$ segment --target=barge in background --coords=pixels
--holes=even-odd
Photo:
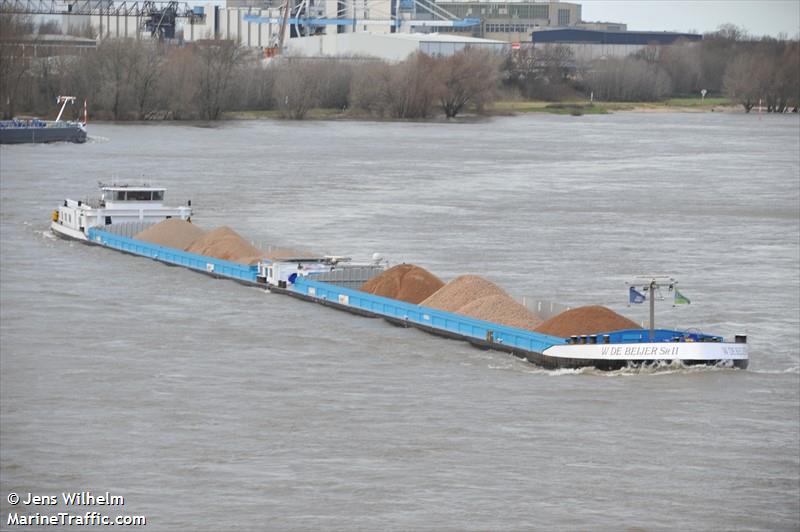
[[[61,120],[66,104],[76,99],[70,96],[59,96],[57,101],[63,105],[55,121],[42,120],[37,118],[18,118],[0,121],[0,144],[44,143],[57,142],[64,142],[83,143],[87,140],[86,121],[86,110],[84,106],[84,122]]]
[[[371,262],[356,263],[346,257],[330,257],[284,259],[277,261],[264,260],[254,265],[245,265],[137,240],[133,236],[148,226],[173,216],[189,221],[192,207],[163,207],[164,189],[148,187],[101,187],[104,194],[114,194],[91,205],[66,199],[51,225],[54,232],[62,236],[183,267],[346,311],[362,316],[381,318],[400,326],[417,328],[436,335],[465,341],[482,348],[504,351],[546,368],[568,368],[595,367],[602,370],[613,370],[631,366],[678,362],[689,365],[700,364],[710,365],[723,364],[746,369],[749,359],[746,336],[736,336],[733,342],[727,342],[720,336],[666,329],[612,331],[608,333],[560,338],[383,297],[359,291],[361,284],[386,270],[381,256],[374,256]]]

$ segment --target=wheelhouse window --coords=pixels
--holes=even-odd
[[[117,190],[112,192],[111,195],[114,201],[163,201],[164,197],[164,190],[137,190]]]
[[[148,190],[127,190],[127,201],[152,201],[152,191]]]

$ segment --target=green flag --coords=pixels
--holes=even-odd
[[[690,304],[691,302],[689,299],[679,292],[679,291],[676,287],[674,294],[674,305],[686,304]]]

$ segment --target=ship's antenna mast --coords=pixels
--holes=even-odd
[[[636,276],[632,282],[625,283],[633,288],[642,287],[643,292],[648,292],[647,298],[649,299],[649,342],[655,341],[655,309],[656,291],[660,292],[661,287],[667,287],[670,292],[676,287],[677,281],[672,277],[665,275],[648,275],[644,276]]]
[[[56,122],[60,121],[67,103],[69,103],[75,100],[75,97],[69,96],[58,96],[57,103],[62,103],[62,105],[58,115],[56,119]]]

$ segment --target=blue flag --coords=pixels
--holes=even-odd
[[[642,304],[646,300],[646,296],[638,291],[632,286],[631,286],[629,290],[629,304]]]

